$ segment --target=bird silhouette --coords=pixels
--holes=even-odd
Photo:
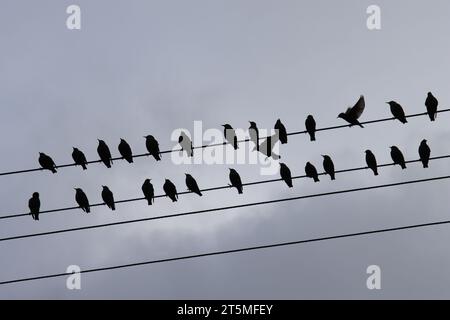
[[[366,156],[365,157],[367,166],[372,170],[375,176],[379,175],[378,174],[377,167],[377,161],[374,154],[373,154],[371,150],[366,150],[365,152]]]
[[[41,205],[38,192],[34,192],[32,196],[32,198],[30,198],[28,204],[30,211],[30,213],[33,219],[34,220],[38,221],[39,220],[40,206]]]
[[[430,157],[431,151],[430,147],[427,144],[427,140],[425,139],[423,139],[420,144],[418,151],[420,156],[420,159],[423,165],[423,168],[428,168],[428,165]]]
[[[171,202],[176,202],[178,198],[178,195],[176,187],[170,180],[166,179],[164,185],[163,184],[163,189],[165,192],[166,196],[167,196],[173,201]]]
[[[340,113],[337,118],[341,118],[350,123],[350,127],[354,125],[358,125],[362,128],[364,128],[363,126],[358,120],[362,114],[364,110],[365,106],[365,102],[364,97],[362,94],[359,99],[353,107],[349,107],[344,113]]]
[[[278,119],[275,124],[274,128],[281,144],[285,144],[288,142],[288,138],[286,129],[280,119]]]
[[[385,103],[389,104],[392,115],[397,119],[404,124],[408,122],[407,121],[404,110],[400,104],[394,101],[390,101]]]
[[[143,184],[142,187],[142,191],[146,200],[147,200],[148,204],[148,205],[152,205],[152,204],[154,201],[154,188],[151,182],[150,183],[151,179],[146,179]]]
[[[192,157],[193,155],[193,145],[191,139],[182,131],[180,134],[179,139],[178,141],[182,149],[182,150],[186,151],[188,157]]]
[[[82,210],[87,213],[90,213],[90,206],[89,201],[86,195],[83,191],[83,190],[79,188],[75,188],[76,192],[75,199],[77,203]]]
[[[111,190],[106,186],[102,186],[103,189],[101,195],[104,202],[110,209],[114,211],[115,209],[115,203],[113,194]]]
[[[402,169],[406,169],[406,166],[403,154],[402,153],[399,148],[395,146],[391,146],[391,152],[390,152],[392,160],[393,160],[394,164],[396,164],[400,165]]]
[[[225,127],[224,128],[224,136],[227,141],[232,145],[235,150],[238,149],[238,142],[236,134],[234,130],[231,125],[227,124],[225,124],[221,126]]]
[[[43,153],[39,153],[39,160],[38,158],[39,163],[43,169],[49,170],[53,173],[57,173],[56,166],[52,158],[47,155]]]
[[[118,148],[119,152],[121,155],[127,162],[132,163],[133,163],[133,156],[132,151],[130,146],[124,139],[120,139],[120,142]]]
[[[326,155],[322,155],[323,159],[323,167],[325,172],[330,175],[331,179],[331,180],[335,180],[335,171],[334,164],[330,156]]]
[[[250,139],[254,144],[256,148],[256,151],[259,151],[259,130],[257,127],[256,123],[252,121],[249,121],[250,125],[249,130],[248,128]]]
[[[438,101],[433,95],[431,92],[428,92],[427,97],[425,103],[425,107],[426,105],[427,112],[431,121],[435,121],[435,120],[437,116]]]
[[[158,161],[162,160],[161,159],[159,145],[158,141],[152,135],[148,135],[144,137],[146,140],[146,146],[147,150],[149,153],[151,155]]]
[[[310,136],[310,141],[315,141],[316,124],[315,120],[312,115],[308,115],[305,121],[305,125],[306,129]]]
[[[87,168],[87,161],[85,156],[84,153],[77,148],[73,147],[72,157],[76,165],[80,165],[85,171]]]
[[[275,148],[276,143],[278,140],[278,135],[274,134],[276,135],[270,135],[263,140],[259,147],[259,151],[268,158],[272,158],[275,160],[279,160],[280,156],[273,151],[274,146]],[[254,152],[256,149],[256,145],[253,150]]]
[[[111,168],[112,163],[112,158],[110,150],[105,141],[98,139],[99,145],[98,143],[97,151],[100,158],[107,168]]]
[[[195,179],[189,174],[186,173],[186,180],[185,180],[188,190],[192,192],[198,194],[196,195],[202,196],[202,194]]]
[[[318,174],[316,169],[314,165],[313,165],[309,162],[308,161],[305,167],[305,172],[307,177],[314,179],[314,182],[319,182]]]
[[[292,188],[293,187],[292,180],[291,172],[287,165],[283,163],[280,163],[280,175],[281,177],[288,186],[290,188]]]
[[[229,179],[231,183],[231,187],[235,187],[238,191],[239,195],[243,193],[243,187],[240,175],[239,174],[235,169],[231,169],[230,167]]]

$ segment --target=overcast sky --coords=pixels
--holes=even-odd
[[[172,149],[171,133],[178,128],[193,129],[194,121],[202,121],[205,129],[229,123],[236,128],[248,128],[248,119],[269,130],[279,117],[290,131],[303,130],[306,115],[313,114],[319,127],[343,124],[336,116],[364,94],[367,106],[361,120],[383,118],[391,115],[385,101],[397,100],[408,113],[424,112],[426,93],[431,90],[444,108],[449,106],[450,45],[448,39],[450,3],[446,0],[424,1],[332,1],[264,0],[76,1],[82,11],[82,30],[70,31],[65,26],[67,1],[43,1],[3,0],[0,5],[0,40],[1,171],[37,167],[38,151],[51,155],[57,164],[70,163],[73,145],[82,149],[90,160],[97,159],[97,137],[106,140],[115,156],[120,138],[127,139],[136,154],[146,151],[143,135],[152,134],[160,141],[161,149]],[[285,299],[314,298],[450,298],[449,226],[445,226],[352,238],[82,275],[82,290],[67,291],[65,277],[0,287],[0,298],[192,298]],[[449,219],[449,181],[429,183],[327,197],[54,235],[0,243],[0,281],[65,271],[68,265],[77,264],[83,269],[229,249]],[[37,223],[29,217],[0,221],[0,233],[2,237],[204,209],[449,174],[447,160],[433,161],[427,171],[415,163],[403,171],[398,167],[382,168],[376,178],[368,170],[338,175],[335,182],[324,176],[319,183],[297,179],[290,190],[282,182],[246,187],[242,196],[232,189],[205,193],[203,197],[183,195],[176,204],[162,197],[150,208],[144,201],[118,205],[115,213],[103,207],[93,209],[89,216],[78,210],[46,215]],[[42,172],[0,177],[1,215],[28,212],[27,203],[33,192],[40,192],[43,210],[75,205],[73,187],[83,188],[93,204],[100,201],[101,185],[108,185],[118,199],[140,197],[143,179],[152,177],[157,194],[161,194],[164,179],[170,179],[184,192],[184,172],[192,173],[202,189],[228,184],[228,165],[175,165],[167,154],[161,162],[139,157],[133,165],[117,160],[111,170],[94,163],[84,173],[79,167],[62,169],[56,174]],[[364,166],[364,150],[371,149],[380,163],[390,162],[389,146],[397,145],[408,159],[416,159],[420,140],[427,138],[434,156],[450,153],[449,115],[443,112],[433,124],[425,117],[411,118],[406,126],[396,121],[367,125],[365,129],[356,128],[319,132],[314,144],[304,135],[292,136],[280,153],[294,175],[303,174],[307,160],[322,168],[321,154],[330,154],[337,169]],[[381,6],[382,30],[370,32],[366,26],[366,9],[371,3]],[[381,291],[366,289],[366,267],[373,264],[381,266]],[[259,165],[235,165],[245,183],[262,179]]]

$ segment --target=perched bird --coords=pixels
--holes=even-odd
[[[438,101],[433,95],[431,92],[428,92],[427,97],[425,103],[425,107],[426,105],[427,112],[431,121],[435,121],[437,114]]]
[[[105,141],[98,139],[99,145],[98,143],[97,151],[100,158],[107,168],[111,168],[112,162],[112,158],[110,150]]]
[[[181,146],[182,150],[186,151],[188,157],[192,157],[193,155],[193,145],[191,139],[182,131],[179,137],[179,139],[178,141]]]
[[[267,157],[266,159],[271,158],[275,160],[279,160],[280,156],[274,152],[274,148],[278,139],[277,140],[277,135],[272,135],[263,140],[259,147],[259,151]],[[256,145],[253,150],[254,152],[256,149]]]
[[[316,124],[315,120],[312,115],[308,115],[308,116],[305,121],[305,125],[306,129],[310,136],[310,141],[315,141]]]
[[[224,128],[224,135],[226,140],[232,145],[235,150],[238,149],[238,143],[236,134],[233,128],[229,124],[226,124],[222,125]]]
[[[392,115],[397,119],[404,124],[408,122],[407,121],[404,110],[400,104],[394,101],[390,101],[385,103],[389,104]]]
[[[176,202],[178,198],[178,195],[176,187],[170,180],[166,179],[164,185],[163,184],[163,189],[165,192],[166,196],[167,196],[174,202]]]
[[[133,163],[133,158],[132,151],[130,146],[124,139],[120,139],[120,143],[118,147],[119,152],[121,155],[127,162],[132,163]]]
[[[350,127],[354,125],[358,125],[362,128],[364,128],[363,126],[358,120],[362,114],[364,110],[365,106],[365,102],[364,97],[362,94],[359,99],[353,107],[349,107],[346,111],[345,113],[340,113],[337,118],[341,118],[350,123]]]
[[[186,185],[189,191],[193,192],[200,196],[202,196],[202,194],[195,179],[189,174],[186,173],[186,181],[185,179]]]
[[[142,187],[142,189],[145,199],[147,199],[148,203],[148,205],[152,205],[152,204],[154,201],[154,188],[150,181],[152,180],[150,179],[146,179],[143,184]]]
[[[406,166],[403,154],[402,153],[399,149],[399,148],[395,146],[391,146],[391,152],[390,152],[392,160],[393,160],[394,164],[396,164],[400,165],[402,169],[406,169]]]
[[[274,127],[278,136],[279,140],[282,143],[280,144],[285,144],[288,142],[288,138],[286,129],[280,119],[278,119]]]
[[[378,174],[377,167],[377,161],[374,154],[373,154],[371,150],[367,150],[365,151],[366,157],[365,156],[367,166],[372,170],[375,176],[379,175]]]
[[[84,153],[77,148],[73,147],[72,157],[76,165],[80,165],[85,171],[87,168],[87,161],[85,156]]]
[[[290,188],[292,188],[293,187],[292,180],[291,172],[287,165],[283,163],[280,163],[280,175],[281,177],[285,182],[288,186]]]
[[[51,157],[43,153],[39,153],[39,160],[38,160],[42,168],[48,170],[52,171],[52,173],[56,173],[57,172],[55,163],[54,162]]]
[[[79,188],[75,188],[76,192],[75,199],[77,203],[84,212],[89,213],[90,213],[90,206],[89,201],[86,195],[83,191],[83,190]]]
[[[28,204],[30,211],[30,213],[33,219],[34,220],[38,221],[39,220],[40,204],[39,194],[38,192],[34,192],[32,196],[32,198],[30,198]]]
[[[322,155],[324,159],[323,162],[323,167],[325,172],[330,175],[331,179],[331,180],[335,180],[335,171],[334,164],[330,156],[326,155]]]
[[[420,156],[420,159],[423,165],[423,168],[428,168],[428,165],[430,157],[431,151],[428,145],[427,144],[427,140],[425,139],[423,139],[420,144],[418,151]]]
[[[113,194],[111,190],[106,186],[102,186],[103,188],[101,195],[104,202],[110,209],[114,211],[115,209],[115,203]]]
[[[151,135],[148,135],[144,137],[146,140],[146,146],[147,150],[149,153],[151,155],[158,161],[162,160],[161,159],[160,155],[159,144],[157,140]]]
[[[319,182],[318,174],[316,169],[314,165],[313,165],[309,162],[308,161],[305,167],[305,172],[307,177],[315,179],[314,180],[314,182]]]
[[[257,151],[259,151],[259,130],[257,127],[256,123],[252,121],[249,121],[250,125],[249,130],[250,141],[251,141],[255,144],[256,150]]]
[[[231,187],[235,187],[238,191],[239,195],[243,193],[243,187],[240,175],[239,174],[235,169],[232,169],[230,168],[229,178],[231,183]]]

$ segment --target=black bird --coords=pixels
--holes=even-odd
[[[89,213],[90,213],[90,206],[89,201],[86,195],[83,191],[83,190],[79,188],[75,188],[76,192],[75,199],[77,203],[84,212]]]
[[[77,148],[73,147],[72,157],[76,165],[80,165],[85,171],[87,168],[87,161],[85,156],[84,153]]]
[[[280,175],[281,177],[285,182],[288,186],[290,188],[292,188],[293,187],[292,180],[291,172],[287,165],[283,163],[280,163]]]
[[[183,132],[181,132],[179,137],[178,142],[183,150],[186,151],[188,157],[193,157],[193,144],[190,138]]]
[[[148,135],[144,137],[146,140],[146,146],[147,150],[151,156],[152,155],[157,161],[159,161],[161,160],[160,153],[159,144],[157,140],[151,135]]]
[[[431,121],[435,121],[435,120],[437,116],[438,101],[433,95],[431,92],[428,92],[427,97],[425,103],[425,107],[426,105],[427,112]]]
[[[148,205],[152,205],[152,204],[154,201],[154,188],[150,181],[152,180],[150,179],[146,179],[143,184],[142,187],[142,189],[145,199],[147,199],[148,203]]]
[[[394,101],[390,101],[385,103],[389,104],[392,115],[397,119],[404,124],[408,122],[407,121],[404,110],[400,104]]]
[[[391,146],[391,157],[394,163],[400,165],[402,169],[406,169],[406,166],[403,154],[402,153],[399,149],[399,148],[395,146]]]
[[[314,182],[319,182],[318,174],[316,169],[314,165],[313,165],[309,162],[308,161],[305,167],[305,172],[307,177],[315,179],[314,180]]]
[[[200,196],[202,196],[202,194],[195,179],[189,174],[186,173],[186,181],[185,179],[186,185],[189,191],[193,192]]]
[[[306,129],[310,136],[310,141],[315,141],[316,124],[315,120],[312,115],[308,115],[308,116],[305,121],[305,125]]]
[[[358,125],[362,128],[364,128],[363,126],[358,120],[362,114],[364,110],[365,106],[365,102],[364,97],[362,94],[359,99],[353,107],[349,107],[346,111],[345,113],[340,113],[337,118],[341,118],[350,123],[350,127],[354,125]]]
[[[54,162],[51,157],[43,153],[39,153],[39,160],[38,160],[42,168],[48,170],[52,171],[52,173],[56,173],[57,172],[55,163]]]
[[[236,134],[234,130],[231,125],[227,124],[225,124],[221,126],[225,127],[224,128],[224,136],[227,141],[232,145],[235,150],[238,149],[238,143]]]
[[[231,183],[231,187],[235,187],[238,191],[239,195],[243,193],[243,187],[240,175],[239,174],[235,169],[232,169],[230,168],[229,178]]]
[[[98,143],[97,151],[100,158],[107,168],[111,168],[112,162],[112,158],[110,150],[105,141],[98,139],[99,145]]]
[[[428,165],[430,157],[431,151],[428,145],[427,144],[427,140],[425,139],[423,139],[420,144],[418,151],[420,156],[420,159],[422,163],[424,168],[428,168]]]
[[[374,154],[370,151],[372,150],[366,150],[365,152],[366,156],[366,158],[365,156],[367,166],[372,170],[375,176],[379,175],[378,174],[377,167],[377,161]]]
[[[278,119],[274,127],[281,143],[281,144],[285,144],[288,142],[288,138],[286,129],[280,119]]]
[[[127,162],[132,163],[133,163],[133,157],[131,148],[129,144],[123,139],[121,139],[118,148],[119,152],[121,155]]]
[[[30,198],[28,204],[30,211],[30,213],[33,219],[34,220],[38,221],[39,220],[40,204],[39,194],[38,192],[34,192],[32,196],[32,198]]]
[[[176,187],[170,180],[166,179],[164,185],[163,184],[163,189],[168,197],[174,202],[176,202],[178,198],[178,195]]]
[[[323,162],[323,167],[325,172],[330,175],[331,179],[331,180],[335,180],[335,171],[334,164],[330,156],[326,155],[322,155],[324,159]]]
[[[115,209],[115,203],[113,194],[111,190],[106,186],[102,186],[103,188],[102,193],[101,195],[104,202],[110,209],[114,211]]]
[[[251,141],[255,144],[256,150],[257,151],[259,151],[259,130],[257,127],[256,123],[252,121],[249,121],[250,125],[249,130],[250,141]]]

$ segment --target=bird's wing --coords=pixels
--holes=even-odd
[[[347,114],[350,114],[354,119],[358,119],[362,114],[364,110],[365,106],[365,101],[363,96],[360,96],[359,100],[357,102],[353,107],[348,110],[347,109]]]

